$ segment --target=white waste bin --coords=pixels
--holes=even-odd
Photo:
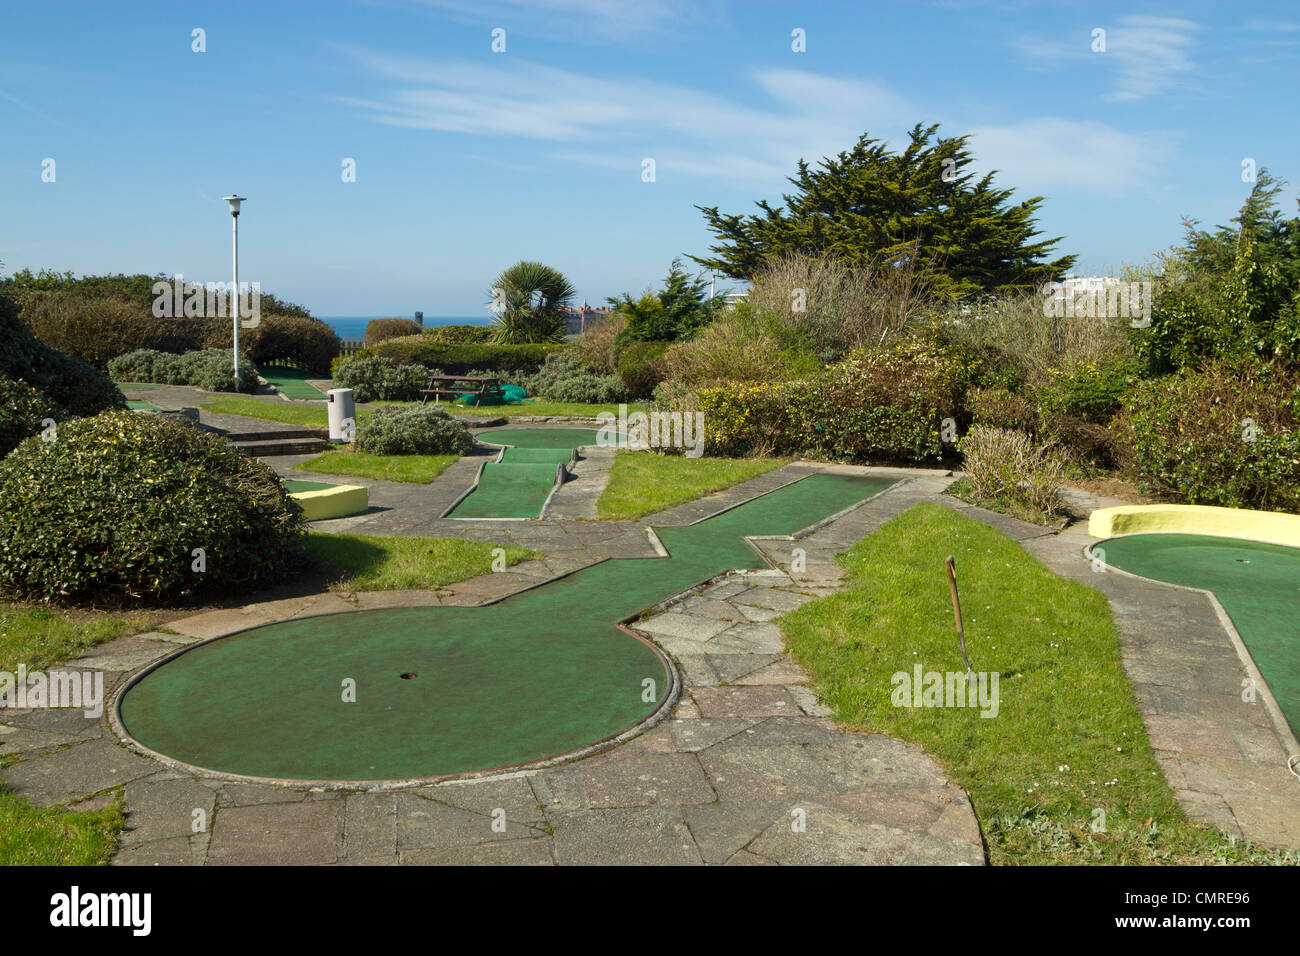
[[[352,388],[340,388],[328,390],[328,415],[329,441],[333,443],[347,443],[356,439],[356,415]]]

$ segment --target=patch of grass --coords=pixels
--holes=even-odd
[[[600,520],[628,520],[638,518],[745,481],[788,463],[789,459],[749,459],[693,458],[659,455],[652,452],[621,449],[617,452],[608,485],[596,505]]]
[[[0,605],[0,670],[15,671],[21,663],[32,672],[76,657],[92,646],[125,635],[154,629],[158,623],[147,615],[137,613],[111,614],[100,612],[85,612],[67,613],[44,608],[26,608],[15,605]]]
[[[331,451],[294,466],[294,469],[323,474],[354,476],[388,481],[412,483],[429,483],[459,458],[455,455],[381,455],[363,452],[341,451]]]
[[[1118,637],[1105,595],[1046,570],[1009,537],[940,506],[923,503],[896,517],[839,557],[849,574],[849,590],[806,604],[780,620],[793,657],[808,671],[838,721],[855,730],[887,734],[919,744],[969,793],[994,864],[1155,864],[1298,863],[1300,854],[1262,849],[1186,819],[1154,759],[1136,700],[1121,662]],[[955,555],[972,669],[1000,674],[997,716],[982,719],[980,707],[893,707],[896,672],[963,672],[943,558]],[[1104,813],[1105,832],[1091,831],[1099,809]]]
[[[363,591],[400,589],[430,589],[491,572],[495,546],[489,542],[420,537],[382,537],[361,535],[310,533],[306,543],[311,552],[338,571],[339,576],[331,585],[346,590]],[[504,548],[506,567],[539,556],[534,551],[513,546]]]
[[[1003,514],[1044,527],[1060,529],[1065,527],[1069,521],[1068,516],[1062,515],[1049,516],[1043,511],[1008,497],[983,498],[975,495],[968,480],[963,478],[950,485],[944,492],[970,504]]]
[[[290,404],[278,399],[274,401],[263,401],[248,396],[221,396],[200,406],[213,413],[238,415],[309,427],[328,428],[327,412],[325,406],[314,406]],[[357,408],[358,421],[369,414],[369,409]]]
[[[124,823],[123,808],[120,798],[108,808],[83,812],[73,812],[65,809],[34,807],[19,799],[0,786],[0,866],[85,866],[106,864],[114,851]]]

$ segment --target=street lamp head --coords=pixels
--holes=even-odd
[[[231,214],[236,217],[240,214],[240,202],[245,201],[245,197],[240,197],[236,195],[222,197],[229,203]]]

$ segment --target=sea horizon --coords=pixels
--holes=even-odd
[[[316,317],[330,326],[341,339],[360,339],[364,337],[366,324],[373,320],[381,318],[413,318],[413,315],[399,316],[387,314],[367,316],[330,316],[320,315]],[[451,325],[474,325],[483,326],[491,324],[493,320],[491,316],[435,316],[425,315],[423,321],[424,327],[437,327]]]

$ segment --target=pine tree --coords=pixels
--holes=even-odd
[[[910,142],[901,153],[892,153],[882,142],[863,134],[853,149],[822,160],[816,169],[800,159],[797,176],[789,178],[797,192],[783,196],[784,207],[773,208],[766,200],[757,202],[761,215],[722,215],[716,207],[698,206],[720,243],[711,247],[713,258],[690,256],[695,262],[735,278],[750,279],[769,258],[791,253],[834,257],[860,267],[918,256],[937,272],[936,293],[951,294],[1033,288],[1063,276],[1076,260],[1073,255],[1045,261],[1061,237],[1038,241],[1034,218],[1043,197],[1011,203],[1012,190],[993,187],[992,172],[978,179],[968,168],[973,160],[965,137],[937,138],[938,125],[916,126],[909,132]]]

